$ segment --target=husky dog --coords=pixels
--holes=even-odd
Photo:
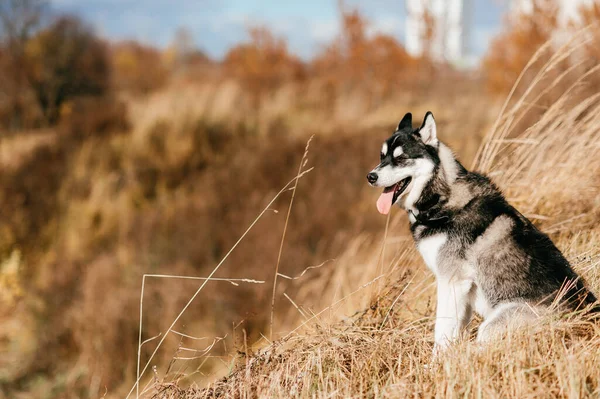
[[[373,186],[385,188],[377,202],[377,208],[381,214],[387,214],[396,202],[408,212],[413,238],[426,264],[435,274],[437,282],[437,306],[434,353],[444,348],[457,338],[470,321],[473,309],[485,319],[478,330],[478,341],[486,341],[508,327],[509,322],[520,324],[534,319],[557,298],[564,309],[577,310],[595,302],[595,298],[550,239],[507,202],[498,188],[486,176],[467,171],[455,157],[450,149],[438,140],[435,121],[431,112],[427,112],[421,127],[416,129],[412,128],[412,114],[406,114],[391,137],[383,143],[380,156],[380,164],[367,175],[368,182]]]

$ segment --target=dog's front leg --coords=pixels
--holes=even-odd
[[[468,280],[452,281],[439,276],[437,286],[437,304],[435,330],[434,356],[459,337],[461,332],[467,325],[471,319],[472,311],[472,307],[471,303],[473,288],[473,282]]]

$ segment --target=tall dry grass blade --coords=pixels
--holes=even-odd
[[[406,291],[415,278],[415,276],[413,276],[410,281],[408,281],[406,285],[403,289],[397,296],[392,303],[388,309],[384,318],[379,328],[381,331],[385,325],[387,321],[390,314],[395,306],[397,302]]]
[[[494,159],[501,153],[503,148],[507,148],[511,144],[517,143],[516,139],[511,139],[507,138],[510,132],[510,126],[515,126],[519,124],[532,108],[539,107],[538,102],[545,95],[549,93],[552,89],[556,88],[559,83],[573,71],[586,62],[583,60],[568,68],[556,77],[553,82],[540,91],[532,101],[525,101],[525,96],[522,97],[522,102],[513,108],[508,114],[513,115],[519,113],[519,115],[510,119],[510,123],[507,119],[503,130],[497,139],[491,139],[490,144],[490,148],[494,147],[493,156],[491,155],[487,158],[488,162],[488,166],[481,166],[480,169],[486,168],[487,173]],[[546,112],[549,110],[547,107]],[[520,106],[525,105],[525,107]],[[536,144],[540,141],[538,140]]]
[[[296,180],[293,187],[292,194],[286,217],[283,231],[279,249],[273,282],[270,316],[270,328],[269,337],[271,341],[273,338],[273,327],[274,315],[275,299],[277,280],[279,273],[279,269],[282,252],[290,216],[294,200],[298,182],[298,180]],[[312,135],[307,142],[304,153],[299,166],[297,176],[299,176],[302,172],[312,139],[313,139],[314,135]]]
[[[142,342],[142,334],[143,312],[143,300],[146,276],[144,275],[142,279],[142,283],[140,296],[139,317],[139,326],[138,343],[137,360],[136,377],[136,381],[140,381],[139,380],[140,376],[140,362]],[[136,382],[136,399],[139,399],[139,384]]]
[[[269,209],[279,196],[288,189],[290,185],[314,169],[312,167],[298,175],[284,186],[273,198],[246,230],[208,276],[173,321],[153,352],[142,371],[139,374],[134,385],[127,394],[126,399],[130,396],[134,389],[139,386],[139,382],[154,357],[177,322],[185,312],[190,305],[206,285],[213,277],[220,267],[260,219]]]
[[[542,129],[536,129],[542,131],[542,135],[537,134],[541,141],[543,142],[549,138],[562,122],[562,120],[556,120],[555,116],[563,112],[564,107],[571,98],[571,91],[581,84],[583,77],[575,82],[556,102],[548,111],[547,115],[552,118],[547,122],[552,124]],[[518,147],[514,154],[516,155],[513,166],[506,174],[503,180],[504,184],[511,185],[515,180],[525,169],[529,165],[533,162],[532,158],[541,154],[540,152],[525,151],[521,151],[517,155]],[[600,98],[600,94],[595,94],[582,101],[575,107],[566,114],[575,120],[577,115],[592,107],[596,101]],[[600,70],[600,65],[590,71],[596,72]],[[527,136],[531,133],[527,131],[522,136]],[[543,119],[539,122],[544,122],[548,119]],[[584,76],[590,76],[587,72]],[[582,125],[582,123],[577,123],[577,125]]]
[[[306,315],[300,308],[291,298],[287,293],[282,294],[287,298],[296,309],[298,312],[304,319],[308,319],[308,317]]]
[[[498,152],[498,138],[506,138],[514,121],[513,115],[519,110],[528,97],[542,80],[544,76],[561,62],[572,55],[575,51],[588,43],[592,39],[585,36],[590,27],[579,31],[568,41],[559,48],[539,70],[525,91],[507,113],[507,108],[516,90],[525,74],[541,56],[553,43],[552,39],[549,40],[536,51],[517,79],[502,107],[498,116],[484,142],[480,147],[474,159],[472,167],[484,172],[488,172]],[[585,38],[572,47],[572,43],[584,36]],[[505,120],[502,128],[499,132],[501,120]]]
[[[293,277],[278,272],[278,276],[289,280],[296,280],[302,278],[309,270],[316,269],[323,267],[327,263],[335,261],[337,259],[330,259],[325,261],[318,265],[310,266],[306,268],[298,275]]]
[[[503,104],[498,116],[495,121],[489,135],[489,142],[497,130],[501,119],[503,117],[508,105],[525,74],[546,49],[551,45],[550,41],[544,44],[533,56],[526,65],[519,75],[507,97]],[[488,149],[487,145],[481,145],[474,158],[473,165],[474,169],[481,161],[481,159],[485,159],[487,154]]]
[[[144,274],[145,277],[159,278],[174,279],[202,280],[227,282],[237,286],[241,282],[242,283],[257,284],[263,284],[267,281],[244,278],[211,278],[205,277],[187,276],[179,275],[157,274]]]

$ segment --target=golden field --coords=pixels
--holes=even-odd
[[[548,317],[528,331],[515,331],[500,342],[481,347],[467,339],[457,344],[434,365],[430,364],[435,296],[434,279],[413,246],[404,212],[396,211],[387,220],[375,211],[376,192],[366,184],[365,174],[377,163],[380,146],[408,110],[419,120],[428,109],[435,113],[440,139],[452,147],[466,166],[489,174],[515,206],[549,235],[597,294],[600,290],[600,217],[599,100],[600,76],[594,56],[600,36],[594,26],[579,30],[567,42],[551,43],[548,23],[507,26],[477,71],[457,71],[449,66],[407,56],[401,45],[387,36],[365,37],[367,22],[358,12],[343,11],[341,36],[310,63],[298,60],[281,41],[262,28],[251,31],[251,40],[232,49],[223,62],[211,61],[194,52],[181,62],[172,49],[162,52],[133,43],[93,45],[102,61],[79,79],[111,71],[84,95],[50,105],[38,101],[46,85],[35,66],[31,76],[20,76],[2,56],[0,67],[15,75],[5,92],[25,93],[0,102],[0,306],[0,397],[124,397],[191,398],[218,397],[597,397],[600,393],[600,326],[575,315]],[[63,25],[58,24],[27,41],[24,64],[38,66]],[[90,65],[73,63],[76,72]],[[501,56],[518,51],[519,59]]]

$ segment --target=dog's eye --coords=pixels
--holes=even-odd
[[[403,155],[398,156],[394,158],[394,161],[397,163],[399,163],[403,161],[408,159],[408,157],[407,156],[403,154]]]

